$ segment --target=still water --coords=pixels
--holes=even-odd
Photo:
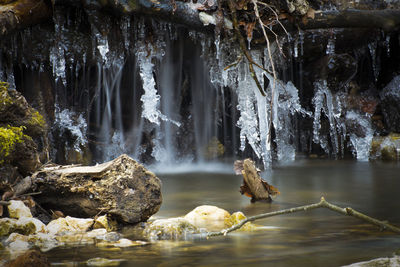
[[[98,257],[113,259],[121,259],[120,266],[303,266],[340,266],[379,257],[387,257],[400,250],[400,237],[395,234],[380,231],[377,227],[369,225],[354,218],[337,214],[329,210],[320,209],[311,211],[273,217],[256,221],[256,224],[276,227],[276,229],[266,229],[253,232],[235,232],[228,235],[200,240],[172,241],[158,241],[144,246],[114,250],[107,250],[90,246],[71,248],[55,249],[46,253],[53,265],[74,261],[77,265],[91,258]],[[166,218],[184,215],[199,205],[215,205],[230,212],[241,211],[247,216],[318,202],[322,195],[331,203],[344,207],[349,206],[368,215],[400,225],[400,164],[393,164],[377,162],[335,161],[306,160],[287,165],[275,166],[273,170],[263,174],[265,179],[280,190],[281,194],[271,203],[250,203],[250,199],[239,194],[241,176],[234,175],[231,165],[218,166],[206,165],[196,169],[177,169],[173,172],[157,173],[163,183],[163,203],[161,209],[153,218]],[[129,235],[130,229],[126,228],[122,232],[132,238],[133,234]]]

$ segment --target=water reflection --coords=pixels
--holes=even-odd
[[[328,210],[319,209],[307,212],[278,216],[256,221],[257,224],[277,227],[254,232],[238,232],[225,236],[199,240],[185,241],[159,241],[146,246],[114,250],[105,250],[92,246],[79,248],[79,253],[75,253],[76,248],[57,249],[47,253],[52,262],[60,262],[73,257],[77,263],[97,256],[112,259],[123,259],[119,266],[178,266],[185,265],[208,266],[258,266],[262,265],[285,266],[339,266],[373,258],[389,256],[400,247],[400,239],[391,233],[380,232],[378,228],[367,224],[354,218],[340,215]],[[352,161],[315,161],[296,162],[292,165],[278,166],[270,173],[266,174],[267,180],[278,187],[281,193],[272,203],[259,203],[251,204],[249,198],[240,195],[238,191],[242,178],[229,173],[196,172],[192,173],[187,172],[175,174],[158,174],[163,183],[163,205],[155,217],[161,218],[181,216],[200,205],[214,205],[226,209],[231,213],[240,210],[248,216],[281,209],[318,202],[322,194],[329,201],[340,206],[349,206],[371,216],[400,225],[400,213],[397,206],[400,201],[400,164],[368,163]],[[131,232],[127,227],[124,232]]]

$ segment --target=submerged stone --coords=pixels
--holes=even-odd
[[[203,228],[209,231],[219,231],[226,228],[232,226],[230,218],[230,214],[226,210],[219,208],[215,206],[204,205],[196,208],[183,217],[191,224],[198,228]]]
[[[200,229],[195,226],[184,218],[180,217],[178,218],[160,219],[152,222],[146,227],[145,232],[149,239],[153,240],[174,239],[184,239],[189,236],[200,233]]]
[[[98,258],[93,258],[86,261],[86,265],[89,266],[119,266],[120,264],[123,260],[115,259],[109,259],[97,257]]]

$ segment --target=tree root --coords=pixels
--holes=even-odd
[[[389,224],[389,223],[375,219],[357,211],[349,207],[345,208],[340,207],[332,204],[328,202],[322,196],[320,202],[308,205],[277,211],[261,214],[249,217],[241,221],[237,224],[229,228],[222,230],[218,232],[209,232],[206,237],[225,235],[231,232],[239,229],[248,222],[255,221],[255,220],[280,215],[293,213],[302,211],[306,211],[315,209],[320,208],[326,208],[336,212],[344,215],[348,215],[378,226],[383,230],[388,230],[400,234],[400,228]]]

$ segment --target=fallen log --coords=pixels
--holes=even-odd
[[[43,0],[19,0],[17,1],[12,1],[7,4],[0,4],[0,36],[4,36],[22,28],[32,26],[40,23],[51,18],[52,14],[52,7]]]
[[[57,166],[45,167],[32,175],[32,187],[42,192],[40,195],[35,196],[35,201],[46,210],[55,210],[62,211],[64,214],[76,217],[93,217],[101,213],[106,213],[111,215],[118,221],[122,223],[134,223],[145,221],[153,214],[157,212],[162,202],[161,189],[161,181],[151,172],[147,170],[141,165],[126,155],[123,155],[111,161],[95,166]]]
[[[49,19],[51,20],[53,7],[72,6],[82,8],[86,10],[105,11],[113,14],[136,15],[150,16],[174,23],[183,25],[187,27],[198,31],[213,32],[215,22],[218,16],[218,12],[213,8],[206,8],[201,4],[195,4],[188,2],[165,0],[142,0],[124,1],[118,0],[114,1],[68,0],[54,0],[50,1],[38,0],[18,0],[4,5],[0,5],[0,37],[19,29],[37,24]],[[284,33],[282,30],[282,25],[289,31],[320,29],[325,28],[361,28],[382,29],[386,31],[397,31],[400,27],[400,9],[366,10],[346,9],[348,10],[341,10],[315,11],[313,18],[297,17],[300,19],[281,19],[281,24],[271,25],[271,30],[276,33]],[[225,26],[230,24],[228,15],[225,19]],[[273,36],[272,31],[267,33]],[[227,29],[232,28],[228,26]]]

